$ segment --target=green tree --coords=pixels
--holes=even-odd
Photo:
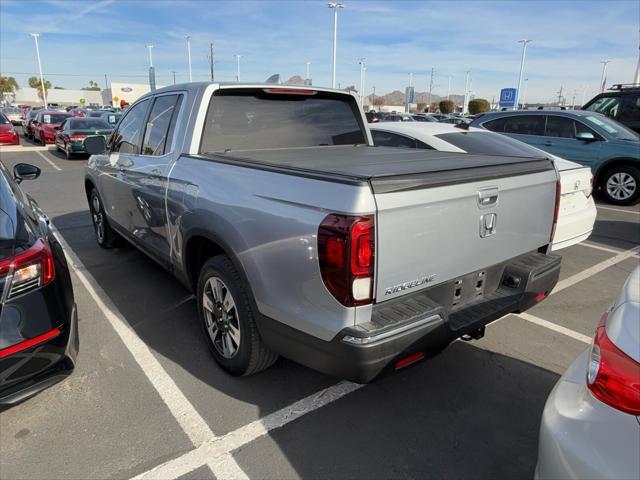
[[[15,90],[19,88],[18,84],[14,77],[10,77],[0,76],[0,101],[4,101],[5,95],[10,94],[8,95],[15,93]]]
[[[81,90],[90,91],[97,91],[101,90],[97,82],[95,82],[92,80],[90,80],[88,86],[81,89]]]
[[[28,83],[30,87],[38,90],[38,96],[40,99],[44,99],[42,88],[42,83],[38,77],[33,76],[28,79]],[[45,95],[52,87],[51,82],[45,79],[44,81]]]
[[[439,102],[439,108],[441,113],[445,114],[449,114],[453,112],[455,108],[455,105],[453,101],[447,100],[443,100]]]
[[[485,99],[480,98],[469,101],[468,108],[470,114],[474,115],[485,112],[490,111],[490,103]]]

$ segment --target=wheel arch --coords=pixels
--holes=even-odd
[[[640,170],[640,162],[638,159],[634,159],[630,157],[619,157],[617,158],[610,159],[600,165],[594,175],[594,187],[601,188],[603,179],[606,173],[613,168],[621,166],[628,166],[633,167]]]

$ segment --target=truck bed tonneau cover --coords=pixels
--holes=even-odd
[[[328,180],[340,177],[354,181],[370,182],[375,193],[384,193],[388,192],[438,186],[454,183],[477,181],[503,177],[536,173],[554,168],[550,159],[541,158],[480,155],[419,149],[421,150],[357,145],[277,149],[247,150],[204,154],[208,158],[259,167],[273,168],[303,175],[326,176]]]

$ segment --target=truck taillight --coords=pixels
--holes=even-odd
[[[8,289],[7,298],[11,298],[48,284],[54,279],[55,275],[54,259],[50,247],[45,241],[38,239],[29,249],[13,257],[0,261],[0,275],[7,275],[10,279],[10,283],[4,286]]]
[[[553,223],[550,237],[550,241],[552,242],[555,234],[559,213],[561,194],[561,187],[560,178],[556,182],[555,201],[554,210]]]
[[[607,336],[606,329],[607,313],[605,313],[600,320],[591,349],[587,373],[587,384],[589,389],[595,397],[614,408],[633,415],[640,415],[640,364],[620,350]]]
[[[319,263],[323,282],[332,295],[343,305],[349,307],[372,303],[373,297],[375,246],[374,216],[353,216],[334,214],[330,214],[321,222],[318,233],[318,245]]]

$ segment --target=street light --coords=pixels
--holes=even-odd
[[[465,71],[465,87],[463,99],[462,113],[465,114],[467,111],[468,96],[469,86],[469,80],[470,70]]]
[[[524,80],[524,84],[522,97],[522,101],[523,109],[525,109],[526,105],[526,97],[528,81],[530,79],[526,78]]]
[[[360,71],[360,86],[359,93],[360,101],[361,105],[363,103],[364,93],[364,78],[365,58],[363,57],[359,59]]]
[[[306,69],[306,75],[305,79],[310,79],[310,66],[311,62],[307,61],[306,63],[305,61]]]
[[[42,69],[40,55],[39,50],[38,37],[41,35],[38,33],[31,33],[30,35],[34,38],[36,50],[37,60],[39,71],[41,84],[42,94],[45,109],[48,109],[47,99],[44,81]]]
[[[607,64],[611,62],[611,60],[604,60],[599,63],[603,64],[600,86],[600,90],[601,94],[604,91],[606,79],[606,70]]]
[[[191,50],[191,38],[190,36],[186,36],[187,46],[188,60],[188,64],[189,82],[192,82],[192,71]]]
[[[520,95],[520,91],[521,87],[525,58],[527,44],[533,40],[527,39],[522,39],[517,42],[523,44],[523,49],[522,53],[520,69],[518,83],[518,87],[516,93],[514,108],[516,111],[518,108]]]
[[[241,56],[240,54],[236,54],[235,57],[237,62],[236,81],[239,82],[240,82],[240,60]]]
[[[151,44],[149,44],[145,46],[148,50],[150,67],[152,68],[153,66],[152,52],[152,48],[155,46]]]
[[[334,20],[333,43],[332,71],[332,88],[335,88],[336,82],[336,60],[337,38],[337,15],[338,9],[344,8],[344,5],[336,2],[331,2],[327,4],[327,8],[333,9],[334,13]]]

